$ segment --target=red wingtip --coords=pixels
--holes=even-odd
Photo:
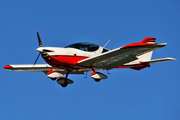
[[[2,68],[7,69],[13,68],[9,65],[6,65]]]
[[[36,32],[38,32],[37,30]]]

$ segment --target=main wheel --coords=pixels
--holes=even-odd
[[[93,79],[97,82],[98,82],[102,79]]]
[[[51,78],[52,81],[53,79],[53,81],[57,79],[58,78]]]
[[[63,87],[67,87],[68,84],[66,83],[60,85]]]

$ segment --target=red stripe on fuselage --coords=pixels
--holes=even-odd
[[[59,66],[63,66],[65,67],[69,66],[73,67],[76,66],[77,63],[82,60],[87,58],[89,57],[83,56],[77,56],[63,55],[53,55],[51,56],[47,56],[42,58],[46,61],[46,62],[52,66],[57,66],[55,67]]]

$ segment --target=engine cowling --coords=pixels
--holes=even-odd
[[[103,79],[107,79],[107,76],[102,73],[98,72],[93,72],[92,74],[91,72],[91,77],[94,79],[99,79],[99,80]]]

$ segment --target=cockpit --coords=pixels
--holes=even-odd
[[[99,46],[95,44],[84,42],[80,42],[82,43],[77,43],[66,46],[65,48],[75,48],[80,50],[89,52],[93,52],[99,49]]]

